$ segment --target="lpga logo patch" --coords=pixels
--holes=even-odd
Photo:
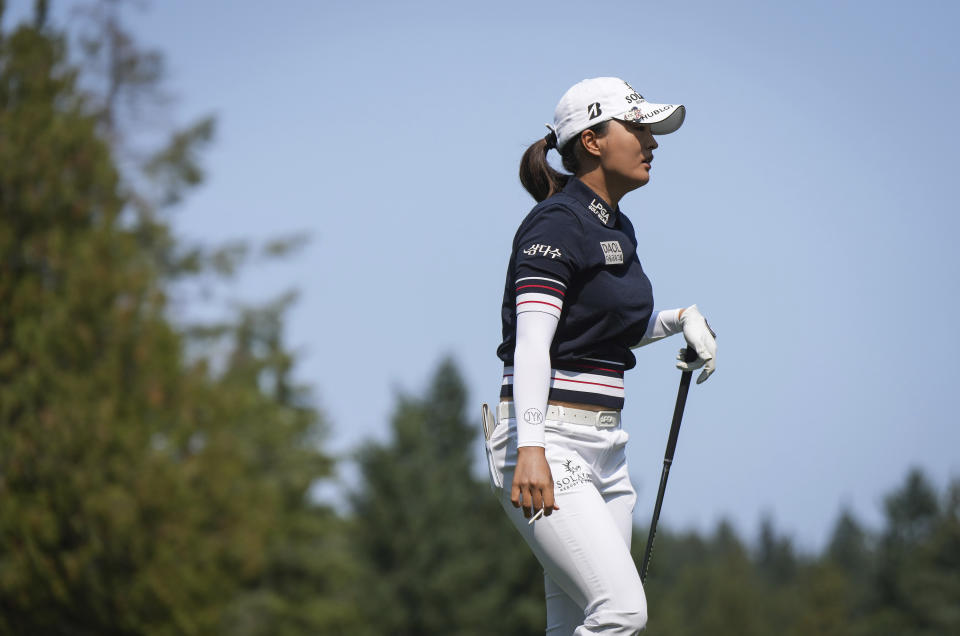
[[[601,202],[594,198],[587,208],[593,213],[605,224],[607,224],[609,220],[610,214],[606,209]]]
[[[567,473],[555,480],[555,489],[559,492],[564,492],[582,484],[593,483],[590,475],[585,471],[581,465],[575,464],[573,459],[568,459],[561,464]]]
[[[618,241],[608,241],[600,243],[604,256],[606,265],[620,264],[624,264],[624,255],[621,247]]]

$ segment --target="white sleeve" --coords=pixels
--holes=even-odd
[[[630,348],[637,348],[651,343],[666,337],[682,332],[682,328],[679,317],[680,309],[653,311],[647,326],[646,331],[640,342]]]
[[[551,378],[550,347],[559,321],[558,317],[550,313],[535,311],[525,311],[517,313],[516,326],[516,341],[513,364],[514,369],[513,386],[513,397],[516,416],[518,439],[518,447],[531,446],[545,447],[544,434],[544,422]]]

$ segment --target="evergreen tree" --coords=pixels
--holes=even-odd
[[[841,568],[829,561],[822,561],[805,566],[799,571],[797,583],[784,590],[778,590],[778,596],[788,595],[792,601],[791,611],[782,627],[782,633],[791,636],[806,636],[814,633],[820,636],[852,636],[858,633],[853,629],[858,613],[858,599],[862,592]]]
[[[656,587],[660,585],[660,577],[648,579],[648,604],[650,617],[647,630],[651,635],[691,636],[700,634],[725,635],[764,635],[770,633],[769,620],[758,601],[763,598],[763,587],[746,549],[729,523],[721,522],[697,561],[690,561],[677,574],[673,584],[661,590]],[[659,552],[661,539],[658,535],[657,549]]]
[[[439,366],[423,398],[401,396],[392,421],[392,438],[387,444],[367,443],[358,454],[363,480],[362,487],[352,498],[355,512],[353,538],[365,571],[356,603],[366,608],[367,633],[397,636],[436,634],[483,635],[529,634],[541,631],[545,622],[542,573],[532,554],[509,522],[487,486],[471,477],[471,445],[477,442],[479,419],[465,416],[466,392],[461,376],[452,361],[446,360]]]
[[[910,573],[909,584],[914,585],[925,594],[925,612],[933,629],[938,629],[942,633],[960,633],[960,477],[950,483],[943,498],[938,522],[927,543],[918,550],[916,570]]]
[[[872,570],[871,553],[867,534],[850,510],[844,509],[836,523],[828,546],[826,557],[850,576],[859,580]]]
[[[756,564],[763,578],[769,583],[775,585],[784,585],[792,581],[796,575],[798,567],[797,560],[790,540],[785,537],[778,537],[772,519],[765,516],[761,522],[756,558]]]
[[[956,509],[950,510],[950,497],[943,510],[934,489],[920,469],[914,469],[908,475],[902,488],[886,498],[887,526],[880,540],[878,554],[878,570],[873,591],[873,610],[867,622],[867,631],[877,634],[907,634],[921,636],[950,633],[960,630],[960,613],[957,609],[958,573],[957,565],[960,561]]]
[[[46,24],[46,2],[38,2],[34,23],[0,35],[0,502],[0,634],[275,634],[348,632],[354,620],[350,606],[337,603],[353,570],[340,556],[344,539],[330,510],[311,504],[306,493],[313,482],[330,474],[332,462],[318,449],[324,426],[304,391],[290,382],[291,358],[282,341],[282,305],[244,312],[238,319],[206,333],[226,346],[227,356],[187,355],[187,336],[166,316],[168,282],[198,270],[204,251],[180,250],[152,198],[141,193],[120,167],[111,101],[123,91],[147,87],[160,75],[140,72],[156,63],[157,57],[138,55],[131,38],[116,28],[114,3],[104,4],[117,48],[107,97],[80,89],[65,36]],[[147,165],[166,179],[165,190],[181,193],[199,181],[192,151],[212,132],[209,124],[178,134]]]

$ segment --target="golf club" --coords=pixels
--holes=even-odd
[[[641,582],[645,582],[659,518],[666,485],[677,442],[682,417],[693,371],[682,371],[681,378],[672,423],[668,439],[658,493],[640,571]],[[693,362],[698,357],[694,349],[688,346],[685,351],[684,358],[685,362]]]

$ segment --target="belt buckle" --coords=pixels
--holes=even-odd
[[[597,411],[597,420],[596,427],[607,427],[612,428],[617,426],[619,414],[615,411]]]

